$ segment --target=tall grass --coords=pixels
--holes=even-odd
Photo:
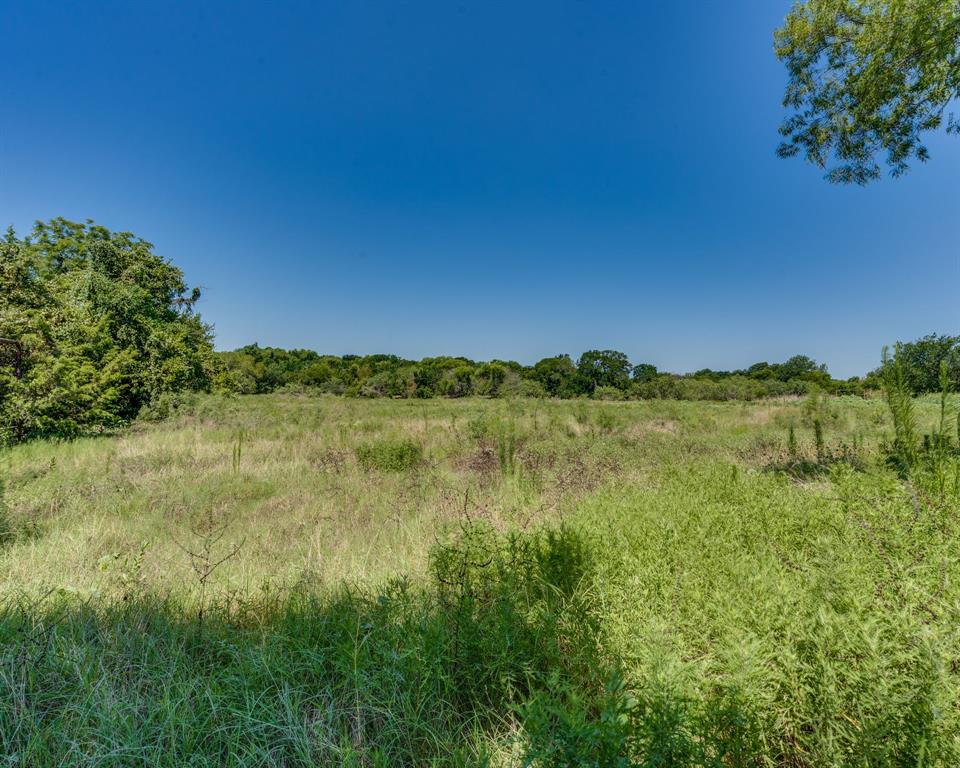
[[[897,352],[891,357],[884,347],[882,370],[883,374],[884,392],[893,421],[894,435],[893,448],[891,456],[901,476],[906,476],[917,461],[920,440],[917,426],[912,393],[906,380],[904,367]]]
[[[802,402],[768,404],[436,402],[429,405],[279,397],[200,400],[190,412],[113,439],[21,446],[10,456],[8,508],[15,536],[0,552],[0,752],[11,766],[298,766],[761,766],[943,766],[960,765],[959,614],[960,490],[948,482],[940,493],[929,472],[913,472],[906,483],[884,464],[883,436],[895,422],[881,401],[819,401],[816,415]],[[926,423],[939,436],[953,421],[950,397],[910,404],[917,434]],[[771,454],[820,452],[824,470],[811,478],[772,470]],[[832,461],[838,442],[860,446],[862,461]],[[516,436],[503,466],[498,455],[507,424]],[[958,457],[950,439],[943,465],[955,473]],[[791,426],[821,424],[800,443]],[[201,587],[194,580],[223,558]],[[204,560],[203,535],[217,536]]]
[[[3,477],[0,477],[0,547],[9,543],[13,538],[14,531],[13,530],[5,497],[5,485]]]

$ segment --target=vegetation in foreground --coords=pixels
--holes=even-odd
[[[950,766],[960,758],[960,701],[957,569],[959,484],[955,400],[897,400],[907,390],[892,386],[892,401],[814,398],[758,403],[353,400],[298,396],[205,397],[162,424],[143,424],[117,437],[25,444],[7,453],[6,542],[0,558],[0,740],[10,765],[395,765]]]

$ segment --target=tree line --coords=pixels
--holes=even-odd
[[[684,375],[660,371],[652,363],[632,363],[627,354],[614,350],[588,350],[575,359],[565,354],[545,358],[530,366],[507,360],[479,362],[463,357],[431,357],[416,361],[388,354],[333,356],[306,350],[288,350],[250,345],[231,352],[214,352],[212,328],[194,311],[201,291],[187,286],[181,270],[154,252],[152,244],[128,232],[113,232],[92,222],[78,223],[61,218],[37,223],[27,237],[19,237],[11,228],[0,242],[0,445],[36,437],[90,434],[127,423],[148,408],[161,416],[171,393],[208,390],[250,395],[293,389],[362,397],[424,398],[445,397],[664,398],[706,400],[750,399],[807,393],[813,388],[833,394],[863,394],[880,386],[880,371],[842,381],[832,377],[825,366],[802,354],[780,363],[759,362],[744,369],[723,371],[705,369]],[[952,388],[960,389],[960,336],[932,335],[896,347],[907,385],[914,394],[939,390],[940,361],[946,361]]]
[[[651,363],[631,363],[627,354],[616,350],[588,350],[575,359],[566,354],[545,358],[530,366],[509,360],[479,362],[463,357],[433,357],[415,361],[392,355],[324,355],[308,350],[289,350],[251,345],[219,355],[224,366],[215,379],[219,388],[243,394],[265,393],[285,389],[309,389],[347,396],[413,398],[484,396],[489,397],[518,396],[566,398],[589,397],[602,399],[653,398],[699,399],[745,399],[806,393],[813,387],[838,394],[862,394],[865,382],[858,378],[842,381],[831,378],[825,366],[802,354],[781,363],[761,362],[742,370],[716,371],[705,369],[685,376],[660,371]]]

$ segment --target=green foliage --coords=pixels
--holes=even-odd
[[[774,379],[764,379],[760,380],[738,374],[728,374],[724,372],[711,372],[707,374],[699,372],[690,376],[679,376],[668,374],[660,374],[650,381],[635,383],[631,389],[631,395],[644,399],[665,399],[719,401],[741,400],[748,401],[771,397],[804,395],[810,391],[810,383],[804,380],[799,380],[784,382]]]
[[[499,535],[487,526],[464,521],[456,535],[439,542],[431,556],[427,583],[417,586],[401,577],[372,588],[359,587],[211,601],[203,625],[173,600],[161,601],[139,592],[138,571],[143,547],[129,559],[111,554],[104,558],[103,569],[117,572],[123,598],[95,610],[62,594],[45,603],[13,602],[0,605],[0,668],[10,672],[0,676],[0,751],[20,764],[34,767],[111,762],[110,753],[138,754],[151,766],[222,765],[226,754],[234,766],[407,765],[465,766],[489,764],[484,735],[501,727],[512,702],[524,702],[552,671],[586,680],[596,663],[595,626],[579,593],[590,568],[591,544],[570,528],[523,535]]]
[[[901,476],[906,476],[917,461],[920,441],[911,390],[907,382],[904,363],[899,354],[899,344],[892,359],[885,348],[883,355],[883,372],[884,392],[893,422],[894,438],[891,454],[891,460],[896,466]]]
[[[599,386],[594,389],[591,397],[597,400],[614,401],[627,399],[626,392],[622,389],[610,386]]]
[[[822,462],[825,455],[825,443],[822,424],[819,418],[815,418],[813,422],[814,437],[817,460]]]
[[[621,673],[617,670],[608,677],[601,695],[588,702],[580,691],[553,678],[547,693],[534,699],[525,711],[524,723],[530,736],[529,757],[546,768],[609,766],[615,768],[666,766],[754,766],[764,762],[761,724],[740,690],[720,688],[704,703],[687,700],[663,684],[634,692],[630,691]]]
[[[941,376],[944,370],[950,387],[955,390],[960,388],[960,336],[930,334],[914,341],[900,343],[896,345],[898,364],[902,368],[904,383],[910,392],[916,395],[942,391]]]
[[[844,382],[832,379],[824,366],[801,354],[779,364],[758,363],[745,370],[729,371],[702,370],[687,377],[658,372],[652,364],[631,365],[626,354],[610,350],[585,352],[575,365],[568,355],[545,358],[528,368],[512,361],[475,362],[461,357],[441,357],[412,361],[390,355],[350,356],[337,357],[304,350],[285,350],[252,345],[219,355],[223,365],[215,381],[219,388],[241,394],[264,393],[287,388],[307,388],[313,391],[367,397],[419,398],[500,397],[541,397],[570,398],[591,396],[600,399],[657,398],[695,400],[747,400],[786,395],[805,395],[815,386],[833,394],[864,394],[864,384],[857,378]]]
[[[646,363],[642,363],[633,366],[632,371],[632,377],[635,382],[639,382],[641,383],[650,381],[654,379],[658,372],[656,366]]]
[[[508,370],[504,365],[495,362],[477,366],[477,371],[474,377],[474,390],[476,394],[483,396],[497,397],[508,378]]]
[[[385,472],[405,472],[415,468],[423,462],[423,447],[418,443],[410,439],[400,440],[382,440],[357,446],[355,453],[358,462],[363,469]]]
[[[500,423],[497,436],[498,446],[498,457],[501,473],[504,475],[513,475],[516,468],[516,462],[517,440],[515,424],[512,421],[508,423]]]
[[[933,494],[942,501],[952,488],[954,494],[960,493],[960,414],[954,415],[951,395],[954,388],[947,361],[941,359],[939,380],[940,392],[937,423],[930,432],[921,436],[910,387],[907,381],[906,366],[901,355],[902,345],[897,345],[895,355],[891,359],[885,349],[882,368],[885,394],[894,426],[894,440],[888,451],[888,463],[895,467],[899,476],[924,492]],[[954,443],[953,426],[956,422],[956,443]]]
[[[577,381],[577,369],[569,355],[559,355],[555,357],[542,359],[534,365],[530,373],[531,378],[539,382],[549,396],[563,398],[576,396],[579,392]]]
[[[197,393],[193,391],[172,391],[160,394],[140,409],[137,417],[143,421],[152,422],[161,421],[170,418],[174,415],[189,410],[198,403]]]
[[[202,618],[173,598],[157,600],[144,590],[145,545],[103,556],[99,568],[116,583],[108,601],[94,605],[61,593],[42,603],[16,598],[0,609],[0,724],[0,748],[23,764],[41,767],[84,761],[103,762],[118,751],[149,755],[150,765],[217,764],[228,753],[236,766],[344,764],[365,765],[489,765],[497,749],[539,766],[658,766],[843,765],[951,767],[958,758],[957,682],[950,665],[958,649],[953,617],[957,591],[946,575],[956,558],[957,518],[938,505],[915,504],[882,476],[837,475],[830,500],[755,474],[732,478],[728,467],[700,466],[666,474],[656,490],[634,489],[596,496],[570,525],[504,533],[466,516],[432,548],[425,579],[395,578],[382,583],[268,594],[211,595]]]
[[[597,387],[611,387],[619,389],[626,389],[629,383],[632,367],[626,354],[615,350],[590,350],[582,354],[577,363],[577,370],[582,382],[582,391],[587,394],[591,394]]]
[[[11,232],[0,245],[0,442],[15,442],[42,435],[74,436],[121,424],[133,418],[143,406],[167,392],[208,388],[215,366],[210,330],[193,311],[200,291],[187,289],[180,270],[154,253],[150,244],[127,232],[115,233],[89,222],[84,225],[56,218],[48,223],[38,222],[29,238],[19,239]]]
[[[632,762],[629,757],[632,726],[637,708],[637,700],[626,691],[622,676],[613,674],[605,684],[603,694],[598,701],[589,701],[584,693],[560,680],[559,675],[552,675],[548,682],[548,692],[536,697],[524,708],[523,719],[530,741],[527,757],[531,763],[548,768],[593,768],[599,766],[614,768],[630,768]]]
[[[821,168],[829,168],[827,178],[835,182],[864,184],[880,176],[879,155],[895,177],[905,172],[911,160],[926,161],[929,152],[922,142],[923,133],[942,127],[947,106],[960,95],[960,5],[954,0],[798,0],[775,36],[777,56],[786,64],[790,77],[783,103],[794,112],[779,129],[786,140],[779,146],[779,155],[786,157],[801,154]],[[960,133],[960,124],[951,118],[947,123],[947,132]]]
[[[243,451],[244,431],[242,429],[238,431],[235,442],[232,449],[232,469],[234,473],[238,473],[240,470]]]

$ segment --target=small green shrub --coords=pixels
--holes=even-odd
[[[553,675],[546,693],[533,698],[523,711],[525,729],[528,735],[526,762],[547,768],[661,766],[691,767],[712,766],[743,766],[763,764],[763,747],[758,718],[737,692],[720,687],[704,702],[690,701],[661,683],[630,692],[619,670],[607,676],[602,692],[591,701],[577,685],[567,683]]]
[[[515,398],[535,398],[540,399],[548,397],[548,393],[540,382],[529,379],[517,379],[513,380],[508,380],[500,389],[498,394],[500,397]]]
[[[614,432],[618,424],[618,419],[614,410],[609,408],[601,408],[597,411],[595,421],[598,428],[603,432],[608,434]]]
[[[480,440],[490,435],[492,430],[491,420],[485,412],[467,421],[467,426],[468,432],[471,437],[476,440]]]
[[[918,451],[919,438],[912,394],[907,383],[903,363],[897,352],[891,358],[886,347],[883,352],[883,362],[882,369],[884,392],[894,427],[894,441],[889,459],[892,465],[903,478],[909,473],[909,469],[916,463]]]
[[[188,411],[196,405],[199,399],[196,393],[187,391],[180,392],[165,392],[158,395],[140,409],[138,416],[141,421],[156,422],[166,420],[179,413]]]
[[[382,440],[357,446],[355,450],[355,455],[360,466],[367,470],[374,470],[384,472],[405,472],[415,468],[423,463],[423,450],[420,444],[412,440]]]
[[[607,386],[599,386],[592,392],[592,398],[596,400],[611,401],[621,401],[626,399],[626,395],[624,391],[615,387]]]

